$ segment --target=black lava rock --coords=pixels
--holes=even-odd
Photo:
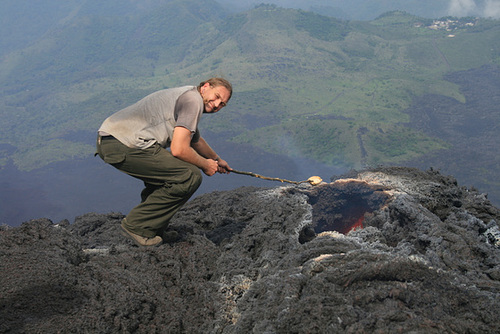
[[[495,333],[500,327],[500,249],[498,224],[500,211],[491,204],[485,195],[459,186],[453,178],[435,172],[404,168],[381,168],[357,172],[328,184],[263,188],[245,188],[203,195],[189,202],[172,220],[170,230],[178,233],[175,241],[153,248],[138,248],[118,232],[122,214],[88,214],[77,218],[73,225],[66,222],[55,224],[45,219],[32,220],[16,228],[0,227],[0,333],[367,333]]]

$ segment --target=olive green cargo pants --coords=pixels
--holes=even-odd
[[[183,206],[200,186],[202,179],[201,173],[198,167],[174,157],[169,151],[156,144],[146,149],[139,149],[129,148],[113,137],[109,136],[102,137],[98,136],[97,143],[97,154],[107,163],[125,173],[143,181],[146,186],[141,193],[141,203],[130,211],[126,218],[125,227],[133,233],[149,238],[162,234],[172,216]]]

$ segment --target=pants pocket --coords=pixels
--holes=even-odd
[[[123,144],[122,144],[116,140],[110,140],[103,142],[99,137],[96,146],[97,150],[96,154],[100,156],[103,161],[109,164],[116,164],[124,162],[126,158],[126,153],[123,149]]]

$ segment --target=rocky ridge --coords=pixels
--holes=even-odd
[[[138,248],[119,234],[120,213],[100,214],[91,213],[78,217],[73,224],[63,221],[56,224],[46,219],[31,220],[16,228],[1,226],[0,235],[0,333],[117,333],[388,333],[402,332],[423,333],[492,333],[500,329],[500,232],[498,226],[500,211],[489,202],[486,195],[458,185],[455,179],[432,170],[424,171],[407,168],[380,168],[352,173],[314,187],[308,185],[267,188],[245,188],[202,195],[191,201],[174,217],[170,228],[179,232],[179,239],[155,248]]]

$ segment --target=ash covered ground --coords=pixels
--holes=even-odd
[[[500,211],[490,203],[485,195],[458,185],[455,179],[436,172],[404,168],[382,168],[352,173],[330,183],[272,188],[245,188],[202,195],[188,203],[174,218],[170,228],[179,232],[179,239],[154,248],[139,248],[120,235],[119,225],[123,215],[119,213],[82,215],[72,225],[65,221],[56,224],[46,219],[31,220],[16,228],[4,226],[0,229],[0,333],[358,333],[495,333],[500,327],[500,232],[498,226]]]

